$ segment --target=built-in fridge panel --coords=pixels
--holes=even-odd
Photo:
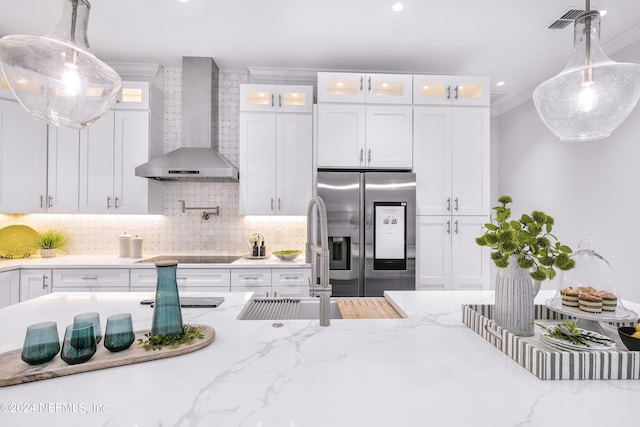
[[[317,193],[324,201],[327,209],[330,261],[330,280],[332,287],[332,296],[345,297],[370,296],[383,296],[384,290],[415,290],[415,174],[405,172],[319,171],[317,178]]]

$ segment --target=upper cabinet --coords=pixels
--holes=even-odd
[[[313,109],[313,86],[274,85],[252,84],[244,84],[240,86],[240,111],[288,112],[311,113]]]
[[[241,93],[245,101],[248,94],[255,93],[251,98],[260,99],[259,93],[263,93],[268,100],[274,93],[275,104],[271,110],[254,110],[261,105],[257,101],[248,105],[244,102],[240,116],[240,145],[239,149],[240,195],[240,214],[261,215],[305,215],[307,202],[312,197],[313,156],[313,120],[311,112],[307,112],[307,107],[300,105],[296,106],[291,104],[280,106],[278,93],[284,97],[288,94],[303,94],[310,101],[312,97],[312,87],[288,86],[277,86],[277,91],[272,91],[276,86],[266,85],[241,85]]]
[[[47,183],[47,125],[32,118],[16,101],[12,101],[0,99],[0,213],[32,213],[45,212],[47,195],[46,189]]]
[[[399,74],[381,74],[347,73],[319,72],[318,77],[318,103],[357,103],[380,104],[412,104],[412,76]]]
[[[467,76],[418,75],[413,75],[413,103],[419,105],[448,105],[489,106],[490,102],[490,81],[489,77]]]
[[[0,99],[0,213],[162,213],[162,184],[135,175],[135,167],[161,152],[163,122],[162,113],[164,99],[160,90],[148,82],[123,82],[123,92],[117,105],[102,117],[81,131],[50,126],[34,119],[15,101]],[[5,92],[2,97],[9,98]]]
[[[422,106],[414,108],[414,170],[417,180],[416,201],[417,215],[486,215],[490,213],[489,185],[490,171],[489,108],[464,107]]]
[[[162,140],[162,118],[152,110],[140,108],[145,105],[153,105],[153,98],[149,96],[152,85],[145,82],[133,82],[135,89],[144,88],[142,94],[138,98],[140,105],[132,101],[118,103],[118,108],[109,112],[81,132],[80,136],[79,203],[79,213],[109,213],[132,214],[162,213],[162,188],[160,183],[144,178],[135,176],[135,167],[146,162],[153,156],[159,155],[157,142]],[[124,94],[129,85],[125,84],[123,90]],[[123,109],[127,105],[132,109]]]
[[[317,167],[324,168],[412,169],[412,155],[412,75],[341,73],[328,73],[320,72],[318,76],[318,122]]]

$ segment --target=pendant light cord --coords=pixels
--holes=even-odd
[[[590,59],[591,41],[591,18],[589,15],[585,20],[586,46],[585,64],[587,67],[591,63]],[[589,13],[591,9],[590,8],[590,0],[585,0],[585,13]]]

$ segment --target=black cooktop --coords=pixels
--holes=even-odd
[[[168,255],[166,256],[158,256],[137,261],[139,263],[153,263],[166,260],[177,260],[179,264],[210,264],[231,263],[243,257],[239,255],[212,255],[214,256],[206,255]]]

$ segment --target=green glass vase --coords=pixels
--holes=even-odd
[[[173,336],[178,335],[183,333],[183,327],[178,289],[177,285],[176,274],[177,266],[178,262],[174,260],[156,262],[157,278],[157,285],[152,324],[151,336],[163,336],[161,335]]]

